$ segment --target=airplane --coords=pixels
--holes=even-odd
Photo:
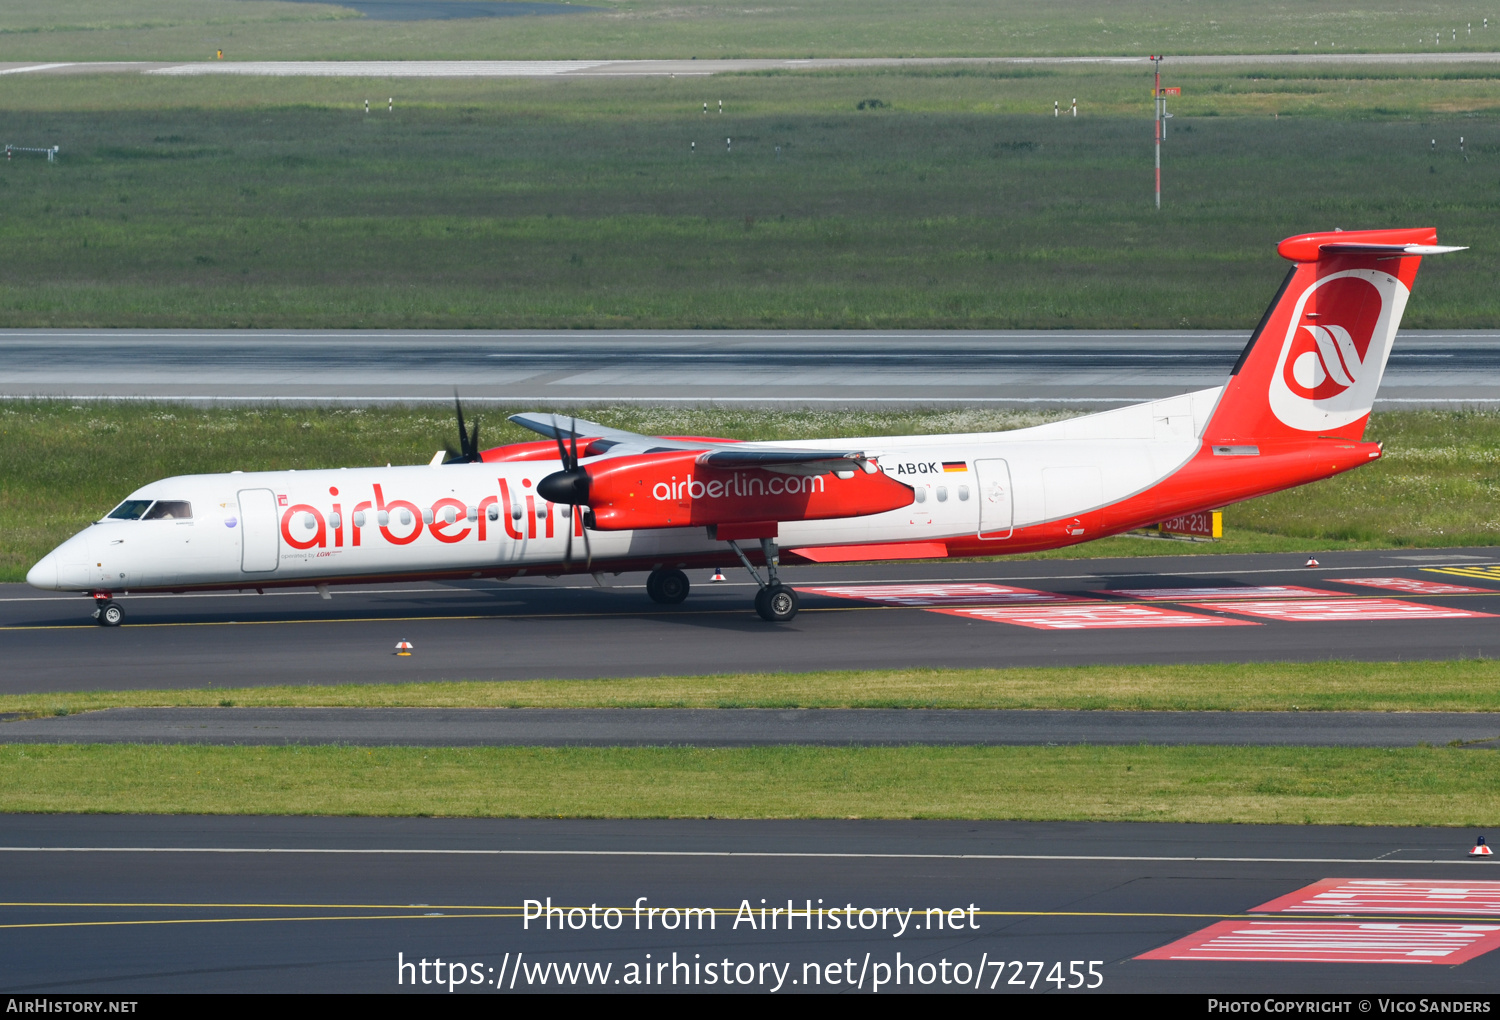
[[[787,622],[799,612],[798,594],[777,575],[781,562],[844,562],[947,557],[988,557],[1069,546],[1331,477],[1380,458],[1381,444],[1362,441],[1365,427],[1422,257],[1464,249],[1438,246],[1435,228],[1316,232],[1283,239],[1277,252],[1293,264],[1224,385],[1035,427],[1002,432],[773,442],[636,434],[598,424],[529,412],[509,419],[546,438],[480,450],[477,420],[468,431],[458,406],[459,452],[439,452],[428,465],[178,476],[148,483],[32,566],[26,581],[38,589],[81,592],[94,599],[97,623],[112,628],[125,619],[115,594],[312,586],[327,599],[330,586],[351,583],[595,574],[649,571],[646,592],[656,604],[679,604],[689,595],[688,569],[739,561],[756,580],[755,611],[768,622]]]

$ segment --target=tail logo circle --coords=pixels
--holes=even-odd
[[[1382,296],[1374,285],[1357,277],[1344,277],[1319,288],[1315,302],[1308,302],[1299,318],[1284,365],[1284,382],[1292,393],[1309,400],[1325,400],[1345,392],[1363,375],[1372,337],[1384,303]]]
[[[1396,277],[1379,270],[1350,269],[1313,281],[1292,303],[1280,355],[1270,382],[1270,407],[1278,419],[1295,430],[1312,431],[1340,427],[1369,413],[1409,291]]]

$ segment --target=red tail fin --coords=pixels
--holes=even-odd
[[[1336,436],[1357,440],[1362,436],[1422,255],[1461,249],[1437,247],[1435,228],[1318,233],[1288,238],[1277,247],[1282,256],[1296,262],[1238,361],[1204,435],[1210,443],[1231,445],[1286,438]]]

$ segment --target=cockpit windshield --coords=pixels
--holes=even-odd
[[[191,504],[187,501],[165,500],[158,500],[144,516],[143,520],[190,520],[192,516]]]
[[[126,500],[107,515],[106,519],[129,520],[135,520],[140,519],[151,505],[152,500]]]

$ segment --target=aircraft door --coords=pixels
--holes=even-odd
[[[1011,538],[1014,514],[1009,463],[1003,459],[982,459],[974,461],[979,491],[979,526],[978,537],[983,540],[997,540]]]
[[[276,496],[271,489],[253,489],[238,491],[242,554],[242,571],[248,573],[263,573],[276,570],[279,563],[279,524]]]

